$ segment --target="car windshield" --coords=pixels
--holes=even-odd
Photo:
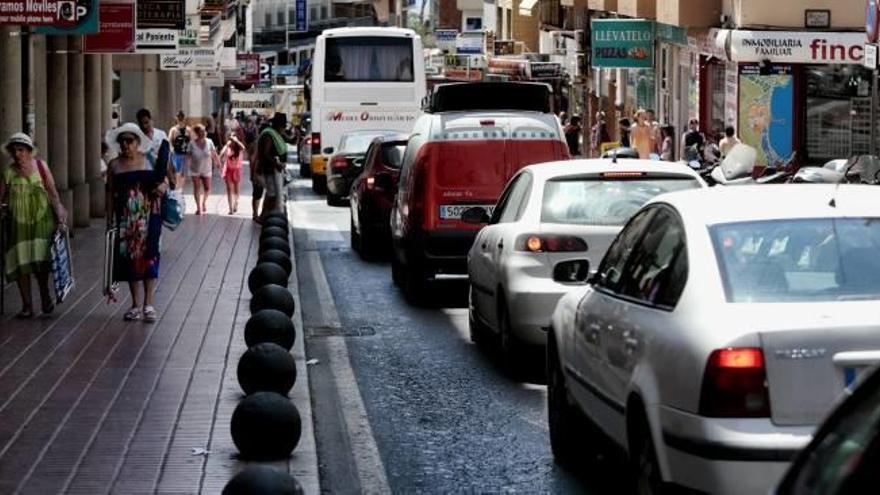
[[[326,38],[325,81],[331,82],[414,82],[413,51],[413,42],[412,38],[396,37],[364,36],[360,37]]]
[[[693,178],[656,179],[619,180],[597,179],[576,179],[550,180],[545,184],[544,189],[541,222],[546,223],[609,226],[621,226],[649,200],[660,194],[699,187],[699,183]]]
[[[380,132],[378,133],[364,133],[352,134],[343,136],[340,146],[340,152],[351,153],[365,153],[374,139],[384,134]]]
[[[828,218],[824,219],[796,219],[724,224],[710,228],[728,302],[794,302],[880,299],[880,218]]]

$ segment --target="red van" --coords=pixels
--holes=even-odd
[[[405,151],[401,168],[399,187],[390,218],[393,248],[392,259],[393,278],[411,300],[418,300],[427,282],[438,274],[467,274],[467,252],[481,226],[462,222],[462,212],[476,206],[483,207],[490,216],[507,181],[520,169],[531,164],[568,159],[569,155],[560,123],[551,110],[551,88],[542,83],[462,83],[438,86],[426,100],[426,113],[417,120]]]

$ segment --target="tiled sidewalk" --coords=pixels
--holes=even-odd
[[[77,230],[73,243],[77,287],[52,317],[21,321],[10,318],[19,308],[17,289],[7,287],[7,311],[0,319],[0,493],[50,493],[219,493],[227,481],[245,464],[237,460],[228,427],[233,409],[242,396],[236,378],[236,365],[245,348],[242,329],[249,316],[247,275],[256,262],[259,230],[250,220],[250,198],[242,195],[239,215],[227,217],[225,196],[214,195],[207,216],[189,215],[177,232],[164,231],[160,281],[156,294],[156,306],[162,317],[156,324],[123,322],[122,315],[129,305],[127,287],[120,288],[121,301],[109,305],[101,295],[103,221],[93,220],[93,228]],[[290,461],[275,464],[294,473],[309,494],[318,492],[318,476],[301,333],[294,349],[299,374],[292,398],[304,418],[303,438]],[[208,455],[193,455],[193,449],[207,449]],[[223,195],[223,185],[215,182],[215,190]]]

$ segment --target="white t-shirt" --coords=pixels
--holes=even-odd
[[[154,156],[158,156],[158,153],[163,140],[167,140],[168,138],[167,134],[163,131],[159,129],[153,128],[153,134],[151,139],[152,143],[152,151]]]

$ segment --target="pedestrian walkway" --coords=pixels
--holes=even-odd
[[[110,305],[101,294],[103,239],[103,221],[93,221],[91,228],[77,230],[72,243],[77,288],[52,316],[19,321],[11,317],[19,309],[19,297],[13,284],[6,288],[7,313],[0,317],[0,494],[103,493],[220,493],[228,480],[246,464],[238,460],[229,430],[231,414],[242,395],[235,376],[238,359],[246,349],[242,333],[249,315],[247,277],[257,258],[259,230],[251,220],[250,196],[241,196],[239,215],[229,216],[222,182],[216,181],[207,216],[188,215],[177,232],[163,231],[160,280],[156,293],[156,306],[162,318],[155,324],[123,322],[122,316],[130,304],[127,287],[120,287],[120,301]],[[303,416],[303,438],[289,461],[274,464],[293,473],[308,493],[318,493],[318,475],[302,338],[299,334],[294,350],[299,378],[291,396]],[[191,214],[194,204],[190,195],[187,199]]]

